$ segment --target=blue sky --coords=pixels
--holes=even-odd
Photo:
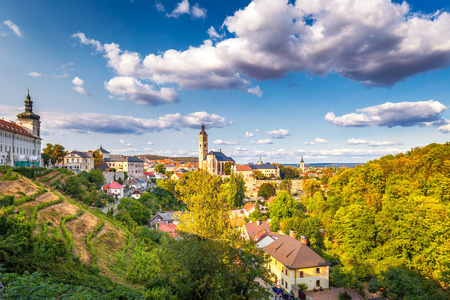
[[[240,163],[255,162],[261,156],[265,162],[297,163],[303,154],[306,162],[361,162],[435,142],[442,143],[448,140],[450,125],[448,109],[450,93],[450,18],[448,1],[387,1],[318,0],[302,1],[258,0],[252,1],[61,1],[5,1],[0,2],[0,116],[13,120],[22,106],[29,87],[36,112],[42,115],[43,143],[60,143],[68,149],[85,150],[96,149],[101,144],[111,152],[124,154],[197,155],[197,137],[201,122],[206,124],[211,149],[220,149]]]

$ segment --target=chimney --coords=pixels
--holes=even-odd
[[[259,220],[257,222],[258,226],[260,226],[262,222]]]
[[[289,232],[289,236],[295,239],[295,232],[291,230]]]
[[[303,236],[301,236],[300,239],[300,241],[304,244],[308,246],[310,246],[310,242],[308,238]]]

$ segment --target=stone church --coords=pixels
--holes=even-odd
[[[203,169],[207,170],[210,174],[215,175],[224,175],[224,169],[226,162],[231,162],[234,166],[234,160],[230,157],[227,156],[220,151],[219,152],[215,151],[208,151],[208,136],[205,130],[205,127],[202,123],[201,130],[199,137],[199,169]]]

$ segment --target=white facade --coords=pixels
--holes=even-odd
[[[94,157],[82,152],[72,151],[67,154],[64,157],[63,163],[66,168],[76,172],[81,172],[85,171],[88,172],[93,169],[94,169]]]

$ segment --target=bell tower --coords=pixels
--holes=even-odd
[[[24,112],[17,115],[18,118],[17,123],[29,132],[36,137],[40,137],[40,116],[34,113],[33,112],[33,103],[29,94],[29,90],[28,89],[28,94],[25,101],[24,100],[25,106],[25,110]]]
[[[208,136],[205,130],[205,128],[204,124],[202,124],[201,129],[201,131],[199,135],[199,169],[202,169],[203,167],[203,161],[206,157],[208,152]]]
[[[304,173],[305,172],[305,168],[304,163],[303,154],[301,157],[300,166],[301,172]]]

